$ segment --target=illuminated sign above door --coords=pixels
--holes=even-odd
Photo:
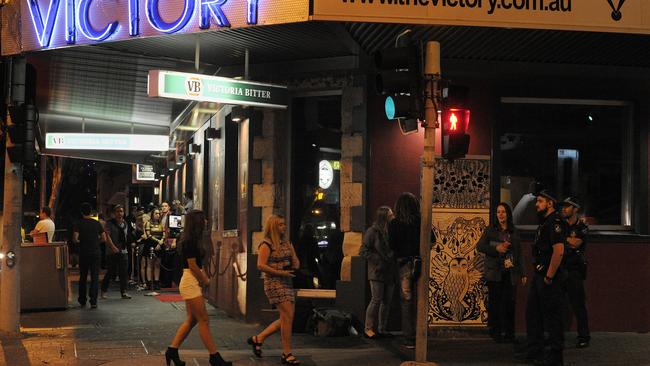
[[[61,47],[73,45],[122,40],[137,37],[145,37],[158,35],[197,32],[222,28],[237,28],[258,25],[289,23],[308,20],[309,0],[126,0],[122,1],[110,0],[21,0],[21,6],[23,51]]]
[[[284,86],[220,77],[160,70],[150,70],[148,80],[148,96],[153,97],[161,97],[185,100],[191,100],[229,104],[283,109],[287,108],[288,98],[288,89]]]

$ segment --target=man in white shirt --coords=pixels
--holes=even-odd
[[[54,236],[55,228],[55,223],[51,219],[51,209],[45,205],[40,211],[39,220],[34,229],[30,233],[35,242],[36,240],[35,236],[46,235],[46,240],[48,243],[52,242]]]

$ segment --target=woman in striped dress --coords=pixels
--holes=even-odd
[[[293,272],[301,266],[292,245],[286,238],[286,227],[284,217],[279,215],[272,215],[267,221],[264,228],[264,240],[259,245],[257,268],[263,273],[265,293],[271,304],[276,306],[280,314],[280,318],[272,323],[260,333],[248,339],[247,343],[251,345],[254,353],[257,357],[261,357],[261,347],[266,338],[280,330],[283,349],[281,360],[282,364],[295,365],[301,363],[292,355],[291,346],[292,325],[294,314],[295,295],[292,280],[294,276]]]

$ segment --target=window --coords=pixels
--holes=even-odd
[[[333,289],[340,275],[340,268],[342,257],[342,234],[340,230],[340,191],[341,129],[341,95],[322,95],[292,99],[292,159],[291,230],[291,237],[301,264],[306,270],[298,274],[294,281],[295,288],[310,288]]]
[[[500,199],[513,205],[513,216],[517,225],[534,225],[538,223],[534,207],[534,197],[530,194],[535,185],[551,189],[562,199],[568,196],[577,196],[582,201],[584,218],[591,225],[623,227],[631,225],[631,205],[632,177],[631,160],[633,148],[631,120],[631,105],[624,102],[512,98],[503,98],[501,118],[498,125],[499,147],[496,152],[495,168],[500,179]]]

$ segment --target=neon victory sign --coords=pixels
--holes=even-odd
[[[51,0],[45,13],[37,0],[26,0],[28,5],[33,26],[38,38],[39,44],[45,48],[49,47],[61,3],[65,3],[65,39],[67,44],[71,45],[75,44],[78,31],[87,38],[94,41],[104,41],[116,33],[121,25],[117,20],[104,25],[103,28],[96,28],[89,22],[92,16],[91,7],[92,0]],[[140,1],[145,1],[146,14],[145,16],[151,27],[161,33],[172,34],[181,30],[188,24],[195,14],[195,9],[198,5],[199,29],[209,29],[212,23],[222,27],[229,27],[230,23],[222,9],[228,0],[184,0],[183,12],[177,20],[170,22],[164,21],[160,14],[159,4],[160,0],[128,0],[128,20],[129,36],[134,37],[140,35]],[[247,18],[247,24],[252,25],[257,24],[258,7],[258,0],[246,0]]]

